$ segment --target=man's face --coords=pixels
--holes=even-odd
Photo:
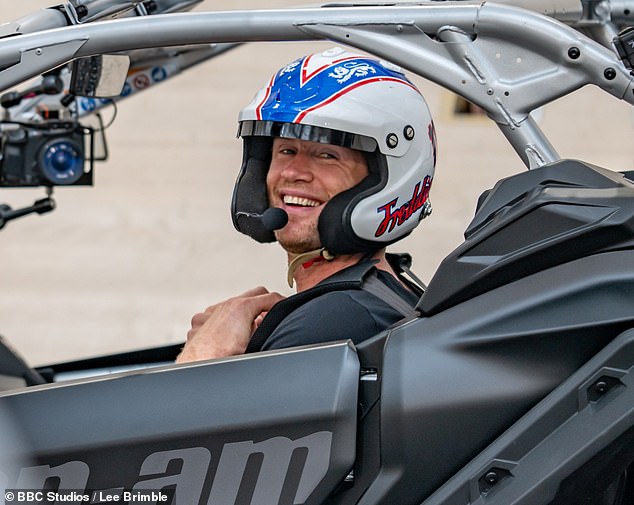
[[[361,152],[343,147],[302,140],[275,138],[273,142],[271,165],[267,177],[267,188],[270,205],[284,209],[289,217],[288,224],[283,228],[275,232],[277,239],[286,251],[297,254],[320,248],[320,243],[317,228],[318,219],[324,205],[335,195],[356,185],[369,174],[367,165]]]

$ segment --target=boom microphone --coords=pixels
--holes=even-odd
[[[267,209],[261,214],[257,213],[241,212],[236,212],[236,218],[245,217],[259,219],[264,227],[269,231],[274,231],[283,228],[288,223],[288,215],[282,208],[272,207]]]
[[[272,207],[265,210],[261,217],[262,224],[270,231],[274,231],[283,228],[288,222],[288,215],[283,209],[276,207]]]

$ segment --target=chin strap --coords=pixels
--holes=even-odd
[[[328,261],[332,261],[336,257],[324,247],[309,251],[298,255],[289,263],[287,273],[287,280],[289,287],[293,288],[294,282],[294,273],[300,265],[307,268],[316,262],[325,260]]]

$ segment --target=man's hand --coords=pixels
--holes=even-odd
[[[276,303],[285,298],[278,293],[270,292],[265,287],[257,287],[238,296],[209,307],[202,313],[194,315],[184,348],[175,361],[181,363],[236,355],[244,353],[254,330],[261,320],[260,315],[268,310]]]

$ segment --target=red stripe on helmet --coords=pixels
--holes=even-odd
[[[255,112],[256,110],[256,119],[261,121],[262,117],[261,110],[264,105],[268,99],[271,93],[272,86],[276,76],[274,75],[270,80],[268,85],[266,89],[266,93],[264,97],[261,101],[256,107]]]
[[[355,55],[346,57],[331,61],[318,68],[309,74],[307,72],[307,68],[310,58],[315,55],[310,55],[306,57],[302,64],[300,76],[300,86],[303,86],[305,83],[325,69],[329,67],[340,63],[344,61],[358,59],[369,59],[366,57]]]

